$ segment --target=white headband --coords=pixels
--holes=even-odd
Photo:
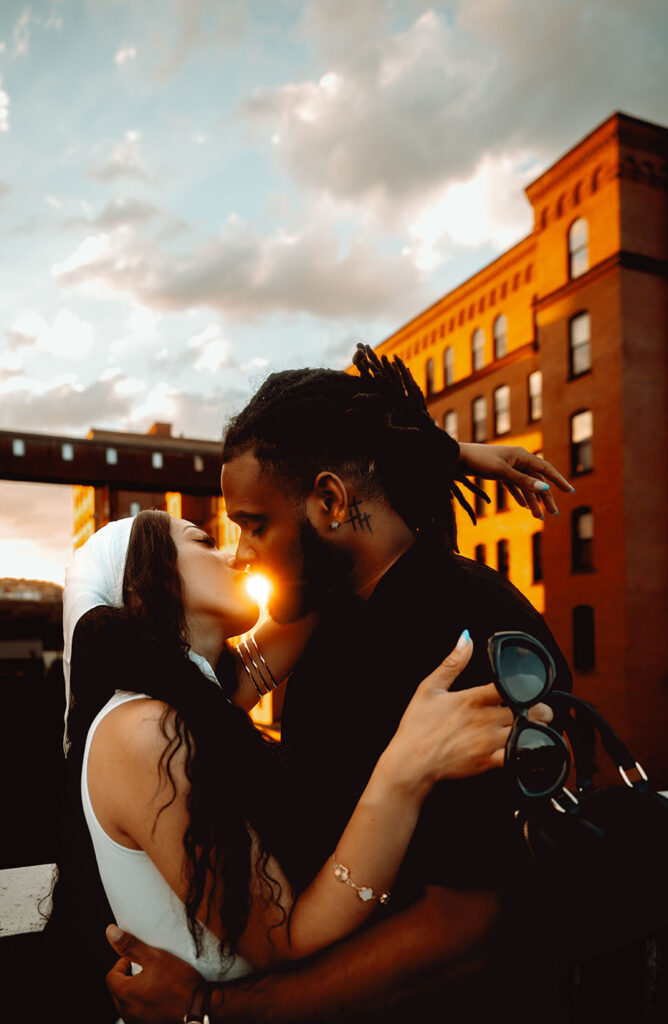
[[[66,702],[65,711],[64,749],[66,754],[69,747],[67,724],[71,701],[70,673],[73,635],[79,619],[90,610],[101,605],[121,607],[123,603],[122,587],[131,530],[135,517],[128,517],[108,524],[88,539],[84,545],[75,552],[73,560],[67,571],[63,599],[63,625],[64,643],[63,664]]]

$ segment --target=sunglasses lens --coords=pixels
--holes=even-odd
[[[523,703],[532,701],[537,699],[543,691],[547,681],[547,669],[540,655],[528,647],[508,644],[501,648],[499,659],[499,667],[502,684],[509,698],[514,702]]]
[[[565,766],[564,750],[549,734],[533,727],[527,727],[521,731],[512,753],[511,764],[519,781],[528,794],[541,794],[559,785]]]

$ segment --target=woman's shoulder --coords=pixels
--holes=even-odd
[[[121,701],[104,715],[98,724],[93,740],[97,752],[111,757],[132,769],[139,762],[154,762],[162,756],[166,746],[176,738],[175,711],[167,702],[142,694]]]

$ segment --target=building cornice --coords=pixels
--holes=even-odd
[[[579,291],[618,268],[632,270],[650,274],[668,279],[668,261],[645,256],[627,251],[621,250],[605,260],[595,265],[583,274],[545,295],[536,297],[533,302],[533,311],[540,311],[559,301]]]

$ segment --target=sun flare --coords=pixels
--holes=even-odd
[[[272,587],[268,578],[258,573],[253,573],[249,578],[246,584],[246,588],[248,593],[252,599],[262,606],[266,605],[271,593]]]

